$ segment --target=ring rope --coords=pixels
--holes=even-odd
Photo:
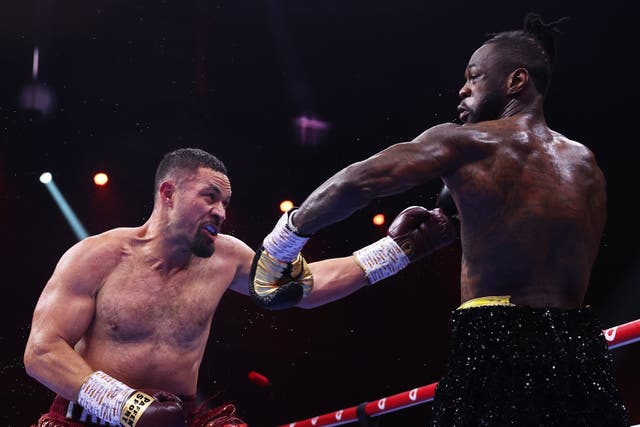
[[[372,417],[392,412],[433,400],[437,383],[427,385],[370,402],[364,405],[364,412],[367,416]],[[336,426],[359,421],[357,412],[360,405],[350,407],[311,418],[282,425],[278,427],[327,427]],[[603,335],[610,349],[627,345],[640,340],[640,319],[604,330]]]

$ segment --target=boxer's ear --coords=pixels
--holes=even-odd
[[[173,197],[175,193],[175,184],[171,181],[163,181],[160,185],[159,189],[160,199],[162,203],[168,205],[166,206],[173,207],[174,202]]]
[[[520,67],[515,70],[509,74],[506,81],[507,87],[507,95],[514,95],[522,91],[527,85],[529,81],[529,73],[527,69]]]

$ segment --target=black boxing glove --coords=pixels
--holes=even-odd
[[[435,251],[454,242],[456,238],[456,230],[454,225],[439,207],[430,211],[423,207],[417,206],[412,206],[405,209],[394,219],[389,228],[387,233],[398,245],[411,262],[430,254]]]
[[[128,427],[186,427],[187,425],[181,399],[176,396],[167,392],[156,390],[136,390],[110,376],[102,371],[95,371],[82,384],[78,395],[77,402],[90,413],[108,423]]]

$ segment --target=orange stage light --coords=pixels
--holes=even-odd
[[[281,202],[279,207],[280,207],[281,212],[286,212],[293,208],[293,202],[289,200],[286,200]]]
[[[94,178],[94,183],[99,186],[104,186],[109,180],[109,179],[106,173],[101,172],[95,174],[93,180]]]

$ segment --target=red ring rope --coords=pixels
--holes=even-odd
[[[370,402],[365,405],[364,410],[367,416],[372,417],[402,409],[433,400],[437,382]],[[284,424],[278,427],[305,427],[336,426],[357,421],[357,405],[348,408],[300,421]],[[640,340],[640,319],[610,328],[602,331],[610,349],[630,344]]]

